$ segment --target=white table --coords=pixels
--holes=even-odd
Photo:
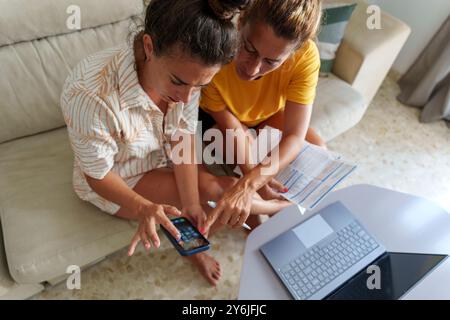
[[[429,253],[450,255],[450,214],[435,204],[422,198],[367,185],[356,185],[330,193],[315,210],[302,215],[296,206],[289,207],[264,223],[253,231],[247,239],[240,282],[239,299],[253,299],[257,300],[280,299],[292,299],[260,252],[258,247],[309,217],[325,206],[336,201],[341,201],[374,236],[391,252]],[[401,299],[450,299],[450,258],[447,259],[407,293]]]

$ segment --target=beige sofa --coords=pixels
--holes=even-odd
[[[46,285],[65,280],[67,266],[74,265],[86,267],[128,245],[135,228],[131,223],[111,217],[77,198],[72,189],[72,174],[73,158],[59,105],[59,97],[63,82],[76,63],[89,54],[126,41],[132,18],[143,13],[142,0],[42,0],[38,2],[0,0],[0,64],[2,74],[0,78],[0,212],[0,299],[27,298],[44,289]],[[384,30],[370,32],[364,28],[365,7],[361,6],[354,15],[342,46],[339,51],[333,77],[320,81],[313,119],[313,124],[325,138],[331,139],[354,125],[359,121],[390,67],[408,35],[410,29],[397,19],[384,15]],[[81,8],[81,30],[69,30],[66,25],[68,7],[75,4]]]

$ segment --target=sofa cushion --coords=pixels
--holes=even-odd
[[[135,226],[128,222],[101,212],[93,206],[77,198],[72,187],[73,154],[68,139],[66,129],[60,129],[2,144],[0,144],[0,215],[8,264],[11,277],[18,283],[37,283],[64,275],[69,265],[77,265],[81,267],[122,248],[128,245],[135,231]]]
[[[357,4],[330,4],[324,3],[323,18],[321,25],[320,32],[317,38],[318,49],[319,49],[321,61],[320,76],[328,76],[332,71],[337,51],[344,36],[345,30],[356,5]]]
[[[0,300],[12,300],[25,299],[30,297],[44,290],[44,286],[40,284],[17,284],[10,276],[6,259],[6,255],[4,250],[3,241],[3,235],[0,227]]]
[[[357,124],[361,119],[367,107],[367,103],[361,94],[350,86],[350,85],[332,74],[325,78],[319,78],[319,82],[317,88],[317,95],[314,104],[311,125],[326,141],[329,141]]]
[[[0,80],[0,128],[0,143],[22,137],[58,128],[65,125],[59,106],[59,101],[63,84],[69,73],[79,62],[88,55],[125,42],[134,24],[130,16],[138,11],[135,6],[139,1],[118,0],[110,1],[98,1],[103,4],[97,8],[97,1],[78,1],[83,4],[82,19],[89,26],[104,23],[118,19],[127,19],[95,27],[69,33],[67,29],[56,28],[50,21],[46,21],[45,11],[51,14],[60,7],[59,0],[49,1],[0,1],[0,10],[2,17],[0,21],[0,36],[9,37],[11,33],[4,33],[5,20],[9,24],[5,30],[15,30],[12,26],[19,30],[23,31],[24,37],[20,38],[14,37],[15,41],[37,37],[34,40],[17,42],[13,44],[0,46],[1,75]],[[47,23],[63,34],[42,38],[38,37],[49,34]],[[123,10],[121,14],[115,7],[108,2],[120,3]],[[98,20],[95,24],[96,15],[91,16],[90,9],[98,15]],[[28,28],[37,34],[27,35]],[[65,19],[65,11],[59,13],[60,17]],[[60,1],[67,5],[68,1]],[[20,3],[22,7],[15,8]],[[127,4],[130,8],[125,10]],[[39,22],[34,23],[37,18]]]
[[[132,16],[139,15],[143,12],[143,0],[137,0],[41,0],[37,1],[21,0],[0,0],[0,11],[2,14],[0,21],[0,46],[65,34],[75,32],[68,27],[67,23],[74,15],[71,6],[76,6],[79,8],[80,24],[81,29],[88,29],[125,20]]]

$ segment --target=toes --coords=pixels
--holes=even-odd
[[[222,275],[221,267],[219,262],[213,258],[207,255],[202,255],[204,256],[197,256],[195,260],[192,260],[197,266],[200,270],[201,273],[211,285],[215,286],[218,284],[219,280]]]
[[[221,276],[221,274],[217,272],[216,272],[215,273],[214,272],[212,276],[216,281],[220,281],[219,280]]]
[[[211,277],[208,277],[208,281],[211,285],[216,286],[219,280],[219,277],[215,277],[213,274]]]
[[[212,286],[216,286],[217,285],[217,281],[213,279],[208,279],[208,281]]]

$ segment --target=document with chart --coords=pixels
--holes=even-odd
[[[300,207],[302,214],[307,209],[313,209],[318,203],[356,168],[356,166],[341,159],[341,156],[309,143],[305,141],[302,150],[294,161],[284,170],[277,175],[276,179],[290,190],[282,195]],[[281,140],[282,132],[267,125],[259,134],[255,142],[252,146],[252,151],[253,159],[257,159],[257,163],[261,162],[273,148],[277,146]],[[238,166],[234,172],[241,175],[242,173]]]
[[[312,209],[335,187],[353,171],[357,166],[341,160],[341,157],[315,145],[309,143],[305,141],[303,148],[297,157],[287,168],[277,175],[276,179],[290,190],[282,196],[306,209]]]

